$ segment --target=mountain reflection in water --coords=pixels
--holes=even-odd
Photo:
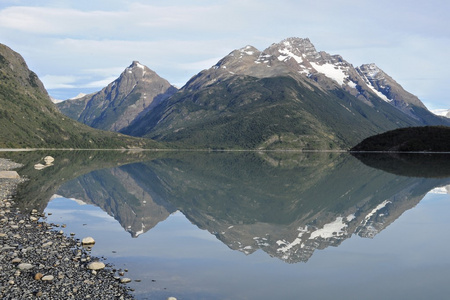
[[[183,299],[446,299],[449,292],[450,263],[447,252],[450,242],[446,236],[450,228],[448,195],[427,194],[430,190],[446,193],[450,178],[447,155],[369,155],[337,153],[238,152],[78,151],[35,152],[0,153],[24,165],[18,172],[30,179],[21,186],[16,197],[21,212],[28,213],[32,209],[49,212],[48,221],[68,225],[61,229],[67,234],[75,231],[77,239],[91,234],[97,240],[91,255],[105,258],[119,269],[128,269],[126,276],[141,281],[129,283],[138,299],[166,299],[171,296]],[[53,165],[41,170],[33,169],[48,154],[55,158]]]
[[[68,198],[74,198],[99,207],[113,217],[134,237],[144,234],[166,219],[175,211],[179,211],[192,223],[201,229],[205,229],[230,248],[249,255],[259,249],[288,263],[307,262],[316,250],[339,245],[354,234],[367,238],[372,238],[394,221],[404,212],[413,207],[433,188],[450,184],[450,178],[427,178],[400,176],[367,166],[348,154],[326,153],[299,153],[295,154],[266,152],[260,153],[245,152],[241,153],[220,152],[216,153],[195,153],[173,154],[147,161],[92,171],[62,184],[55,193]],[[390,167],[396,169],[391,160]],[[411,172],[418,172],[413,167]]]

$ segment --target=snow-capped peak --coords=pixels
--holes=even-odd
[[[138,62],[136,64],[137,67],[142,69],[145,70],[145,66],[141,64]]]
[[[260,52],[257,49],[252,46],[248,45],[240,49],[239,50],[240,53],[245,54],[251,56],[255,54],[256,52]]]
[[[277,57],[279,61],[286,61],[292,58],[299,64],[303,63],[305,58],[309,60],[317,58],[318,54],[314,46],[309,39],[295,38],[289,38],[277,43],[273,44],[268,48],[264,52],[271,54]]]
[[[285,62],[291,65],[298,73],[303,74],[309,77],[314,74],[321,74],[331,79],[341,86],[349,82],[349,70],[352,66],[343,60],[340,56],[336,55],[332,56],[324,52],[318,52],[308,38],[288,38],[279,43],[273,44],[263,52],[268,53],[276,57],[281,62]]]
[[[133,61],[131,65],[126,69],[126,72],[131,73],[129,74],[133,73],[134,70],[138,70],[138,69],[142,70],[142,76],[145,75],[146,71],[146,67],[138,62],[139,61]]]

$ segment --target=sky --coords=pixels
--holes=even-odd
[[[450,68],[450,1],[446,0],[323,0],[319,1],[303,0],[156,0],[152,1],[98,0],[0,0],[0,41],[23,56],[31,70],[35,72],[43,82],[51,96],[57,99],[69,99],[81,92],[90,93],[98,91],[117,78],[123,70],[136,60],[148,67],[177,87],[181,87],[193,76],[202,70],[210,67],[233,50],[250,45],[262,50],[289,37],[309,38],[317,50],[340,55],[355,67],[367,63],[374,63],[403,86],[406,90],[419,97],[429,109],[450,108],[450,86],[448,76]]]

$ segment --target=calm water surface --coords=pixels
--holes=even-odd
[[[450,174],[436,170],[436,162],[422,164],[376,158],[381,168],[374,168],[374,161],[360,160],[347,154],[213,153],[176,153],[143,155],[131,154],[115,155],[76,153],[54,153],[55,164],[39,172],[31,167],[44,155],[35,155],[23,170],[31,180],[18,195],[25,208],[34,206],[50,214],[47,221],[67,225],[63,230],[68,234],[73,231],[78,239],[90,235],[97,241],[91,253],[127,271],[125,276],[135,280],[130,284],[138,299],[166,299],[169,295],[182,299],[446,299],[450,291],[450,258],[448,254],[450,223],[450,200],[445,187],[450,184]],[[24,154],[14,160],[26,159]]]

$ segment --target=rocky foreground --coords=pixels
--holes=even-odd
[[[115,275],[117,270],[90,256],[89,248],[83,247],[79,241],[64,235],[62,231],[57,230],[58,225],[40,221],[41,215],[34,209],[31,214],[23,214],[15,206],[13,196],[17,186],[23,179],[14,176],[14,172],[4,172],[18,167],[18,165],[8,160],[0,159],[0,299],[32,299],[40,297],[46,299],[133,299],[129,289],[123,284],[129,280]]]

